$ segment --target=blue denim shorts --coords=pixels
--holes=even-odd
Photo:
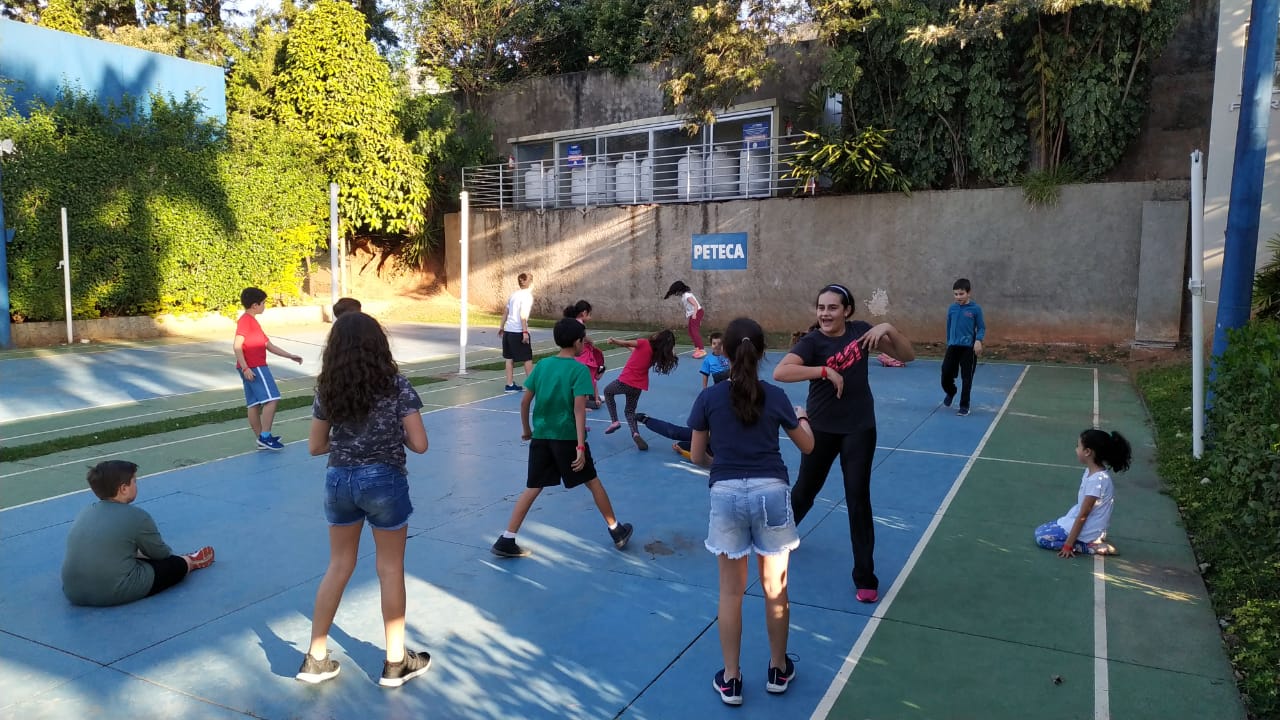
[[[784,480],[773,478],[748,478],[715,482],[710,489],[710,511],[708,535],[704,546],[712,553],[734,559],[743,557],[754,551],[757,555],[777,555],[790,552],[800,544],[792,511],[790,487]]]
[[[269,367],[263,366],[252,368],[254,376],[254,381],[244,380],[243,371],[238,369],[237,372],[240,376],[244,388],[246,407],[252,407],[279,400],[281,396]]]
[[[370,526],[380,530],[398,530],[406,526],[413,509],[409,494],[407,476],[400,468],[385,463],[349,467],[328,467],[326,475],[325,512],[327,521],[334,526],[352,525],[367,519]]]

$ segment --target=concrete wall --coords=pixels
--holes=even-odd
[[[717,203],[532,211],[475,211],[471,217],[469,293],[471,303],[501,312],[519,271],[531,271],[535,277],[535,315],[556,317],[564,306],[582,297],[593,302],[595,319],[679,328],[684,320],[676,301],[661,299],[671,281],[684,279],[707,307],[709,328],[721,327],[735,315],[751,315],[771,330],[786,331],[809,326],[816,289],[831,281],[848,284],[859,299],[858,316],[871,321],[889,320],[917,341],[944,341],[944,316],[955,277],[972,279],[975,299],[985,308],[990,342],[1128,343],[1136,336],[1144,202],[1186,198],[1187,183],[1121,183],[1064,187],[1059,205],[1049,208],[1028,207],[1020,188],[735,201]],[[692,234],[742,232],[748,234],[748,270],[692,271]],[[459,294],[458,215],[447,217],[445,248],[449,291]],[[1187,231],[1185,220],[1159,230],[1171,253],[1185,254]],[[1153,304],[1163,312],[1182,307],[1181,291]],[[1181,284],[1181,267],[1170,266],[1156,281]]]
[[[145,104],[153,91],[181,99],[189,92],[197,95],[203,104],[206,117],[226,122],[225,74],[222,68],[14,21],[0,19],[0,77],[17,81],[6,88],[13,97],[18,110],[25,114],[33,101],[40,100],[50,103],[56,100],[61,86],[73,85],[97,96],[101,102],[117,100],[127,93]]]

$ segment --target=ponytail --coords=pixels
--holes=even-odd
[[[578,301],[574,304],[566,307],[563,312],[563,317],[575,319],[584,312],[592,312],[592,305],[584,299]]]
[[[733,412],[742,424],[748,426],[755,424],[762,416],[765,399],[763,386],[758,377],[759,363],[765,348],[763,331],[759,324],[748,318],[738,318],[730,322],[724,333],[723,347],[730,360],[730,395]]]
[[[1098,464],[1108,468],[1115,472],[1123,472],[1130,467],[1132,456],[1131,445],[1123,435],[1114,431],[1110,433],[1097,429],[1088,429],[1081,433],[1080,438],[1081,446],[1093,452]]]

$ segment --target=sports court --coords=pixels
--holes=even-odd
[[[404,717],[429,718],[1244,718],[1214,618],[1172,502],[1159,491],[1144,410],[1123,369],[986,363],[976,373],[972,415],[962,419],[939,405],[938,361],[922,358],[901,369],[871,367],[880,437],[873,486],[881,601],[871,606],[854,601],[841,483],[833,476],[804,524],[790,570],[791,638],[798,676],[785,696],[767,695],[763,602],[753,585],[744,607],[744,705],[727,708],[709,686],[721,663],[716,624],[717,565],[706,549],[706,472],[683,461],[652,433],[649,452],[638,452],[625,432],[604,436],[605,410],[588,413],[593,456],[620,519],[636,526],[630,546],[617,552],[585,491],[550,490],[540,497],[519,536],[533,557],[506,561],[488,552],[524,484],[526,448],[519,442],[518,395],[503,395],[500,371],[457,372],[457,337],[421,326],[392,326],[393,345],[407,375],[449,375],[446,381],[420,386],[431,449],[408,460],[414,508],[406,557],[409,647],[433,654],[431,671],[398,691],[378,688],[383,639],[370,535],[335,622],[330,645],[342,674],[319,687],[293,680],[308,641],[314,592],[329,558],[321,502],[324,459],[306,453],[306,409],[281,414],[275,428],[288,444],[281,453],[254,452],[244,420],[17,462],[0,467],[0,716],[18,718],[307,718]],[[0,442],[6,443],[210,403],[234,407],[239,391],[225,343],[155,343],[87,351],[0,354]],[[116,608],[75,608],[61,595],[59,569],[69,522],[94,497],[83,489],[85,465],[110,454],[140,463],[139,500],[177,552],[213,544],[218,562],[165,594]],[[1078,431],[1095,423],[1125,433],[1135,448],[1134,468],[1117,476],[1117,507],[1109,537],[1121,556],[1062,560],[1032,544],[1031,529],[1071,507],[1081,471],[1072,451]],[[682,422],[701,383],[688,348],[670,377],[654,376],[640,411]],[[307,358],[294,376],[271,358],[286,393],[307,391],[324,336],[272,332],[273,341]],[[614,350],[604,383],[615,377],[627,351]],[[142,372],[130,353],[165,359]],[[782,386],[803,403],[805,384]],[[799,455],[783,446],[793,477]],[[534,334],[540,349],[550,347],[546,330]],[[59,395],[65,376],[76,389]],[[29,373],[41,387],[16,379]]]

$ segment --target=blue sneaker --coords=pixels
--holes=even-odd
[[[259,436],[257,440],[257,448],[261,449],[277,451],[284,449],[284,446],[278,437],[270,435],[265,437]]]
[[[724,678],[724,670],[722,669],[716,673],[713,683],[713,686],[719,694],[721,699],[725,704],[737,706],[742,704],[743,700],[742,691],[742,678],[728,679]]]
[[[522,392],[524,388],[517,384],[513,384],[504,386],[504,393],[517,393]]]
[[[790,682],[794,679],[796,673],[795,666],[790,656],[786,658],[785,668],[776,668],[772,666],[768,668],[768,678],[766,689],[769,693],[780,694],[785,692],[789,687]]]

